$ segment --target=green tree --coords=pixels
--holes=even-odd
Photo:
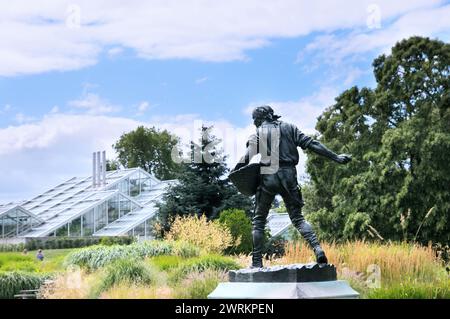
[[[160,131],[153,127],[149,128],[139,126],[136,130],[123,134],[117,142],[113,146],[118,156],[118,161],[124,168],[140,167],[160,179],[164,180],[173,179],[180,170],[180,165],[176,163],[172,160],[172,150],[178,143],[179,139],[166,130]]]
[[[226,176],[229,171],[225,163],[226,157],[219,145],[222,141],[211,134],[212,127],[204,127],[201,128],[201,137],[199,143],[191,142],[191,146],[188,163],[183,163],[181,172],[178,176],[178,183],[170,188],[159,205],[159,220],[166,232],[170,227],[171,219],[176,216],[189,215],[205,215],[209,219],[216,219],[221,211],[231,208],[237,208],[250,212],[253,204],[249,198],[238,193],[236,189],[231,183]]]
[[[418,37],[413,37],[395,44],[390,55],[381,55],[373,63],[377,85],[375,90],[352,88],[344,92],[336,99],[336,103],[325,111],[318,120],[316,128],[320,133],[320,140],[332,149],[353,154],[353,160],[347,167],[333,165],[316,156],[308,156],[307,170],[311,176],[312,190],[308,195],[319,196],[320,200],[310,207],[310,219],[331,236],[342,238],[373,236],[374,228],[385,238],[393,239],[414,238],[418,228],[424,222],[417,239],[423,242],[430,240],[445,243],[450,242],[450,191],[450,166],[447,161],[450,156],[450,100],[449,95],[450,45],[437,40]]]
[[[245,211],[237,209],[229,209],[220,213],[219,222],[225,225],[230,231],[232,235],[234,243],[239,243],[228,250],[229,253],[244,253],[249,254],[252,250],[253,245],[252,232],[252,223],[250,219],[245,212]]]

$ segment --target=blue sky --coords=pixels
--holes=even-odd
[[[187,140],[195,122],[204,121],[217,127],[231,141],[229,151],[234,159],[239,156],[246,138],[253,131],[248,110],[259,104],[271,103],[284,119],[295,123],[307,133],[313,134],[316,117],[332,103],[337,94],[353,86],[375,86],[370,63],[380,54],[387,53],[395,42],[412,35],[422,35],[449,41],[450,31],[450,1],[429,0],[397,1],[317,1],[313,4],[306,1],[231,1],[220,4],[214,1],[129,1],[124,7],[120,1],[16,1],[12,4],[0,2],[0,18],[6,26],[0,32],[0,202],[26,199],[73,176],[90,174],[90,153],[106,148],[109,158],[115,157],[110,145],[123,133],[143,124],[167,129]],[[299,170],[304,173],[304,155]]]

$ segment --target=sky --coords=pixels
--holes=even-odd
[[[433,0],[381,1],[350,0],[346,1],[267,0],[225,1],[187,0],[180,1],[58,0],[12,1],[0,0],[0,203],[28,199],[74,176],[88,176],[91,172],[91,153],[106,149],[108,158],[115,158],[112,144],[124,133],[143,125],[166,129],[182,138],[184,143],[194,137],[200,124],[214,125],[216,135],[221,137],[231,166],[242,155],[247,137],[255,131],[250,121],[252,107],[270,103],[283,120],[294,123],[307,134],[313,134],[317,117],[328,107],[341,92],[353,86],[376,86],[372,71],[372,60],[381,54],[387,54],[396,42],[413,35],[426,36],[448,42],[450,38],[450,1]],[[304,165],[306,158],[303,153],[299,166],[299,174],[305,176]]]

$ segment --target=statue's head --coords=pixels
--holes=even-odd
[[[274,111],[271,106],[266,105],[255,108],[252,113],[252,115],[253,121],[255,126],[258,127],[265,121],[269,121],[270,122],[275,121],[281,117],[279,116],[274,114]]]

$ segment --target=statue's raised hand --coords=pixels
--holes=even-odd
[[[337,156],[336,162],[340,163],[341,164],[345,164],[349,163],[352,159],[352,156],[348,154],[341,154]]]

